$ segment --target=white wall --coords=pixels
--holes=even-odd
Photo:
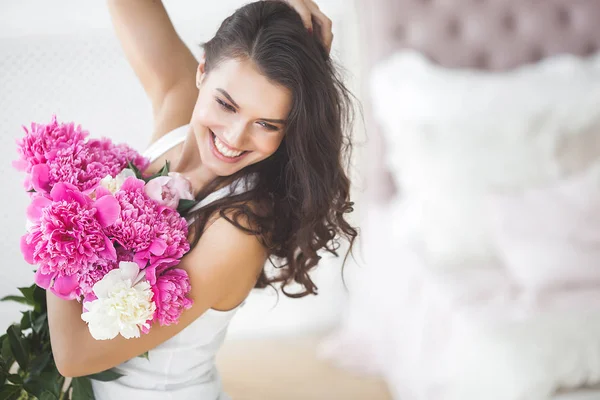
[[[19,238],[24,232],[24,215],[27,199],[21,185],[23,176],[12,169],[11,162],[16,158],[15,139],[24,134],[20,126],[34,121],[47,122],[55,112],[60,120],[78,122],[94,136],[107,136],[114,140],[127,142],[139,150],[145,149],[151,130],[150,107],[134,75],[127,64],[115,39],[104,1],[30,0],[26,1],[0,0],[0,133],[0,191],[0,253],[3,261],[0,267],[0,297],[17,292],[16,287],[31,284],[33,267],[24,262],[19,250]],[[321,295],[294,301],[280,294],[278,305],[275,294],[270,291],[254,292],[231,324],[230,337],[281,334],[321,328],[335,323],[346,300],[340,278],[339,260],[324,261],[315,276]],[[181,36],[197,55],[199,43],[211,38],[222,20],[245,1],[223,0],[217,2],[193,0],[173,0],[164,2]],[[353,72],[356,58],[355,35],[351,21],[354,15],[340,0],[320,0],[321,8],[333,19],[335,38],[333,53]],[[9,303],[0,303],[0,332],[19,317],[19,306]]]

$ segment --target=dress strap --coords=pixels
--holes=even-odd
[[[256,183],[257,175],[255,172],[246,176],[239,178],[230,184],[215,191],[209,194],[192,208],[187,212],[191,212],[206,206],[224,197],[237,195],[243,193],[252,189]]]
[[[189,127],[189,124],[182,126],[177,128],[165,134],[153,143],[144,151],[143,156],[147,158],[152,162],[154,161],[169,150],[184,141],[187,135]]]
[[[198,210],[218,200],[227,196],[232,196],[240,194],[250,190],[255,187],[258,177],[257,173],[251,173],[251,174],[241,177],[230,184],[211,193],[190,209],[188,213]],[[194,217],[188,217],[188,226],[194,221]]]

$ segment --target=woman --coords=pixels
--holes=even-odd
[[[47,294],[52,347],[57,366],[64,376],[83,376],[116,367],[126,375],[113,382],[93,381],[96,399],[226,399],[214,363],[215,354],[223,341],[229,321],[252,289],[280,282],[283,292],[292,298],[317,293],[309,274],[320,258],[317,252],[324,250],[335,253],[340,235],[353,242],[356,232],[343,218],[352,209],[349,200],[349,181],[344,170],[349,155],[349,94],[338,78],[328,54],[332,38],[329,21],[310,0],[254,2],[241,8],[224,21],[214,37],[204,45],[204,57],[198,62],[178,37],[160,1],[111,0],[109,6],[118,37],[153,106],[155,128],[151,146],[146,153],[152,162],[147,172],[157,171],[168,159],[172,169],[189,179],[199,204],[189,212],[191,249],[178,265],[190,275],[192,307],[183,313],[178,325],[153,327],[149,333],[135,339],[94,340],[80,317],[82,305]],[[267,259],[278,263],[274,273],[264,271]],[[301,291],[285,290],[292,284],[300,285]],[[137,357],[149,350],[149,359]]]

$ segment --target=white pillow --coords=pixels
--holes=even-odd
[[[490,219],[493,234],[506,267],[520,285],[536,291],[561,287],[591,285],[600,285],[600,165],[549,186],[512,193],[496,194],[490,198]]]
[[[375,68],[371,82],[371,93],[375,116],[383,129],[387,147],[387,160],[411,216],[411,221],[395,221],[396,224],[411,225],[414,241],[422,244],[429,261],[437,265],[461,265],[466,261],[488,261],[496,256],[486,225],[484,196],[491,189],[521,188],[546,183],[583,168],[600,155],[600,55],[589,59],[561,56],[505,73],[480,72],[471,70],[449,70],[436,66],[417,53],[404,51],[396,54]]]

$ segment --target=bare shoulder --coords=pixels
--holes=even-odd
[[[185,257],[184,267],[190,276],[192,287],[202,287],[204,292],[201,296],[207,296],[206,289],[215,292],[208,296],[216,300],[211,307],[220,310],[228,310],[233,308],[243,301],[255,285],[257,279],[267,259],[267,251],[263,245],[257,237],[237,227],[217,212],[209,218],[207,226],[197,244]],[[247,221],[243,218],[238,220],[243,227],[247,228]],[[227,212],[226,216],[233,220],[233,215]]]

